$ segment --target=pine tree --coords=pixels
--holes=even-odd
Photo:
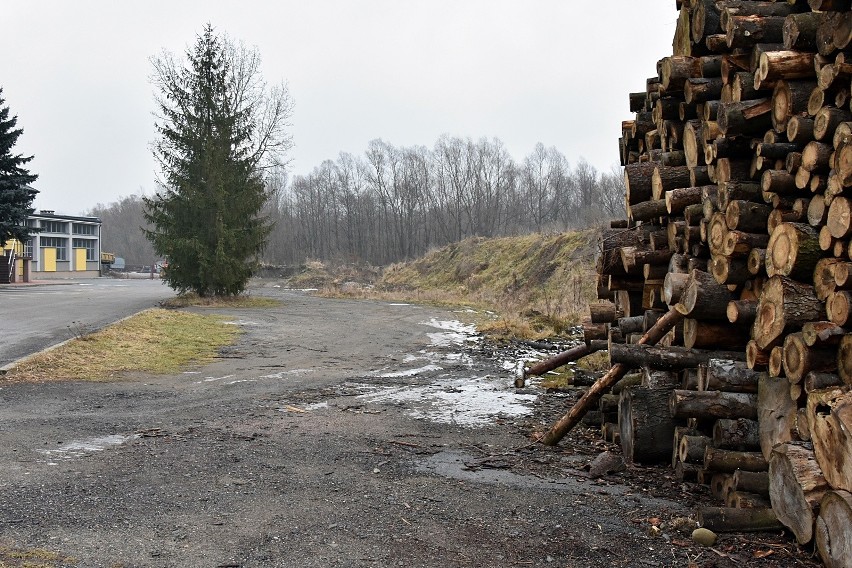
[[[17,127],[17,116],[10,116],[9,107],[3,106],[5,102],[2,96],[2,88],[0,88],[0,249],[8,241],[14,239],[21,241],[28,239],[32,231],[26,225],[26,218],[35,211],[31,206],[37,191],[28,186],[37,179],[37,175],[29,173],[23,166],[32,160],[33,156],[25,157],[18,154],[13,154],[12,150],[23,130]]]
[[[267,100],[257,89],[257,56],[250,54],[246,66],[245,54],[214,33],[209,24],[197,39],[195,46],[186,53],[186,65],[179,65],[169,56],[154,60],[155,75],[160,91],[158,102],[160,120],[157,125],[159,137],[153,150],[161,168],[160,190],[153,198],[145,198],[146,218],[154,228],[146,232],[157,253],[169,259],[163,278],[174,289],[181,293],[192,291],[201,296],[237,294],[245,290],[272,226],[261,215],[268,198],[264,181],[264,160],[268,154],[289,144],[288,137],[278,146],[283,121],[290,115],[286,91],[277,92],[286,99],[273,101],[282,112],[271,127],[264,121],[269,119]]]

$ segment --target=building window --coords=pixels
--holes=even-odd
[[[72,233],[76,235],[96,235],[96,231],[97,227],[95,225],[79,223],[72,223]]]
[[[66,227],[66,223],[61,222],[57,221],[41,220],[40,225],[42,232],[47,233],[63,233],[67,232]]]
[[[72,243],[73,249],[79,249],[83,248],[86,249],[86,261],[92,261],[96,260],[95,253],[96,255],[96,241],[89,239],[81,239],[75,238]]]
[[[57,261],[68,261],[67,250],[67,239],[56,237],[40,237],[40,248],[56,248]]]
[[[33,258],[33,240],[31,239],[27,239],[27,240],[24,244],[24,251],[23,256],[26,258]]]

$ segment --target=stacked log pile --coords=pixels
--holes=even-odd
[[[607,340],[611,363],[639,371],[641,380],[600,402],[605,434],[619,440],[627,457],[640,462],[671,462],[682,478],[707,483],[725,505],[724,513],[704,511],[710,525],[740,529],[764,525],[775,516],[803,544],[813,541],[826,566],[850,566],[852,552],[852,168],[852,12],[849,0],[740,1],[686,0],[677,2],[679,14],[672,55],[662,59],[643,90],[628,96],[635,119],[623,122],[619,144],[626,189],[626,218],[604,232],[598,266],[598,296],[612,304],[598,307],[587,340]],[[670,309],[685,317],[656,346],[636,344],[636,339]]]

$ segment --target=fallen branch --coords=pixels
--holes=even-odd
[[[573,427],[577,425],[589,409],[597,405],[600,398],[607,391],[631,369],[627,366],[618,362],[607,373],[596,381],[575,404],[540,440],[544,445],[556,445]],[[651,327],[641,338],[638,343],[643,344],[654,345],[673,327],[685,317],[673,307]]]
[[[579,359],[598,350],[593,350],[590,346],[584,343],[561,353],[549,359],[537,363],[529,368],[525,368],[522,363],[518,367],[518,371],[515,382],[515,386],[519,388],[523,387],[528,376],[539,376],[566,364]]]

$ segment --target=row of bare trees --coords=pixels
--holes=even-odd
[[[364,262],[379,265],[416,257],[429,249],[472,236],[493,237],[585,227],[624,215],[622,174],[617,170],[600,172],[582,158],[573,167],[559,150],[539,144],[521,163],[515,162],[499,139],[469,139],[444,136],[430,149],[424,146],[398,147],[381,140],[373,140],[362,157],[344,153],[317,166],[310,174],[288,177],[282,169],[271,173],[266,180],[271,197],[265,212],[275,224],[262,260],[272,264],[295,264],[311,259]],[[141,197],[133,195],[107,205],[100,204],[87,213],[103,220],[103,248],[124,257],[128,264],[149,264],[154,261],[152,248],[142,233],[144,204]]]
[[[267,261],[282,264],[300,262],[307,258],[365,261],[378,266],[422,255],[427,249],[473,236],[492,237],[584,227],[623,215],[623,183],[620,171],[600,172],[582,158],[574,168],[557,149],[539,144],[520,164],[515,162],[499,139],[468,139],[444,136],[430,149],[423,146],[397,147],[380,139],[372,141],[362,158],[342,153],[336,161],[327,160],[307,175],[295,176],[289,185],[280,177],[271,184],[274,194],[269,213],[277,221],[266,253]]]

